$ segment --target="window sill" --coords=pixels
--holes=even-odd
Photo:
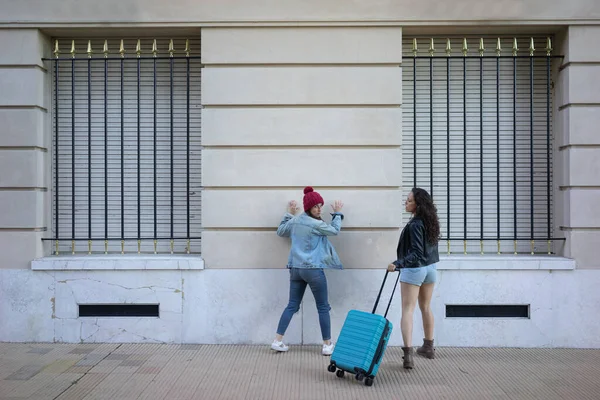
[[[576,267],[576,260],[558,256],[546,255],[474,255],[440,255],[440,261],[438,265],[438,270],[574,270]]]
[[[52,256],[40,258],[32,261],[31,266],[32,270],[45,271],[68,271],[91,270],[200,270],[204,269],[204,260],[199,256],[193,255],[93,255],[75,256]]]

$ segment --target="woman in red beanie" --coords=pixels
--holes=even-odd
[[[288,351],[288,347],[283,342],[283,336],[294,314],[298,312],[307,284],[313,293],[317,308],[323,341],[322,354],[328,356],[332,354],[334,345],[331,341],[330,308],[328,297],[327,283],[324,268],[342,269],[343,267],[337,254],[327,237],[336,235],[340,232],[343,218],[342,209],[344,204],[340,201],[336,201],[331,206],[333,210],[331,224],[328,224],[321,219],[321,213],[324,205],[324,201],[320,194],[314,191],[312,187],[305,187],[304,192],[304,213],[294,216],[299,209],[296,202],[292,200],[288,205],[288,211],[284,216],[277,230],[277,235],[283,237],[291,237],[291,248],[287,264],[290,274],[290,289],[289,302],[282,315],[279,322],[275,339],[271,346],[273,350],[281,352]]]

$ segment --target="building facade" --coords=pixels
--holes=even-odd
[[[443,346],[599,347],[600,263],[595,251],[600,239],[600,5],[594,0],[557,1],[351,2],[335,0],[294,2],[191,1],[28,1],[4,2],[0,19],[0,341],[62,342],[269,343],[288,295],[287,241],[274,233],[289,200],[301,201],[303,186],[312,185],[328,202],[343,199],[345,218],[341,234],[332,240],[345,265],[344,271],[328,271],[334,340],[349,309],[371,309],[387,265],[393,260],[400,231],[410,216],[403,212],[403,199],[414,185],[431,191],[439,209],[442,228],[440,274],[433,300],[436,342]],[[290,344],[320,342],[315,300],[307,294],[286,335]],[[399,297],[389,313],[392,323],[400,323]],[[399,333],[390,343],[401,344]],[[415,342],[423,333],[415,328]]]

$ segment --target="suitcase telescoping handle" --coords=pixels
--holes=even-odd
[[[371,314],[375,314],[380,299],[389,271],[386,270],[386,271],[381,287],[374,306]],[[394,285],[394,287],[387,307],[385,312],[384,317],[386,317],[390,307],[400,276],[400,273],[398,273],[398,276]]]

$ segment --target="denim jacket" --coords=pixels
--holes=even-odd
[[[343,218],[343,214],[339,213],[332,214],[332,220],[330,225],[325,222],[311,217],[305,213],[295,216],[286,212],[277,230],[277,235],[283,237],[291,237],[292,243],[287,265],[287,268],[322,268],[343,269],[341,262],[334,248],[329,241],[327,236],[335,236],[340,232]]]

